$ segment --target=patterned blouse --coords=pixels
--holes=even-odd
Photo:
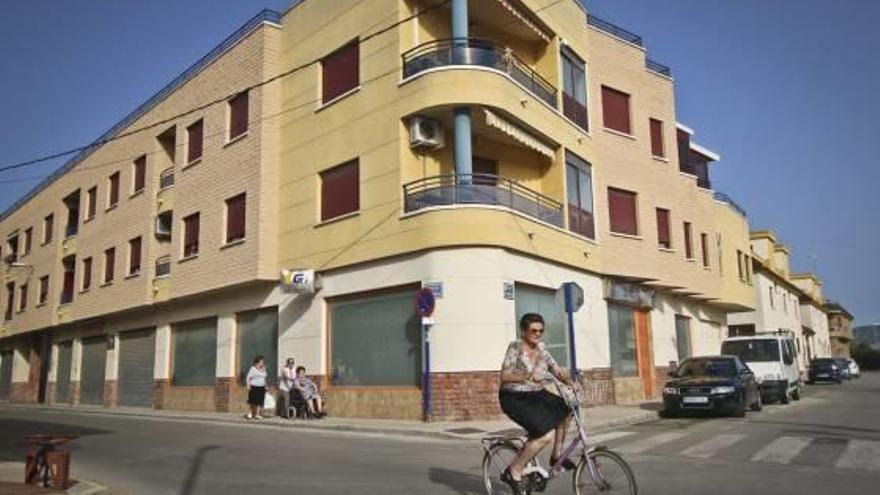
[[[536,370],[541,376],[546,375],[549,371],[558,369],[558,365],[548,350],[543,342],[539,342],[537,353],[537,362],[533,364],[526,353],[525,344],[522,340],[517,340],[510,343],[507,349],[502,366],[502,372],[531,373]],[[526,382],[506,383],[501,386],[501,390],[515,392],[533,392],[543,390],[544,384],[530,380]]]

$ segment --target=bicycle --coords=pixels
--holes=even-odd
[[[580,418],[580,402],[575,391],[555,378],[551,377],[560,395],[568,406],[577,426],[577,434],[554,465],[549,466],[549,471],[543,467],[537,457],[528,463],[522,474],[526,493],[543,492],[550,481],[564,472],[562,465],[579,447],[581,451],[580,457],[573,475],[573,490],[576,495],[586,494],[595,491],[603,493],[637,495],[638,491],[633,471],[620,455],[602,446],[587,447],[588,441],[586,433]],[[500,477],[501,473],[524,446],[526,442],[523,437],[488,437],[481,440],[484,449],[483,464],[483,478],[488,495],[510,493],[510,488]]]

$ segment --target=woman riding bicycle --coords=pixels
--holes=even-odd
[[[519,322],[520,338],[509,345],[502,365],[499,401],[504,413],[528,432],[528,442],[501,475],[501,479],[510,486],[515,494],[524,493],[522,478],[522,472],[528,462],[544,449],[555,438],[551,461],[552,466],[561,454],[570,412],[563,399],[544,389],[544,381],[548,372],[569,385],[573,385],[570,374],[558,365],[542,341],[545,326],[543,316],[535,313],[524,314]],[[575,469],[575,464],[567,459],[562,465],[567,469]]]

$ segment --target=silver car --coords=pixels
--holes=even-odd
[[[855,378],[860,378],[860,369],[857,363],[852,359],[847,359],[849,368],[849,373],[850,377]]]

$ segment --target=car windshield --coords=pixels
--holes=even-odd
[[[729,377],[736,376],[737,370],[736,365],[733,359],[712,358],[710,359],[690,359],[681,364],[677,371],[676,375],[680,377],[695,376],[722,376]]]
[[[721,350],[722,354],[735,355],[745,362],[767,362],[780,361],[778,341],[774,339],[756,339],[754,340],[743,340],[727,341],[722,344]]]

